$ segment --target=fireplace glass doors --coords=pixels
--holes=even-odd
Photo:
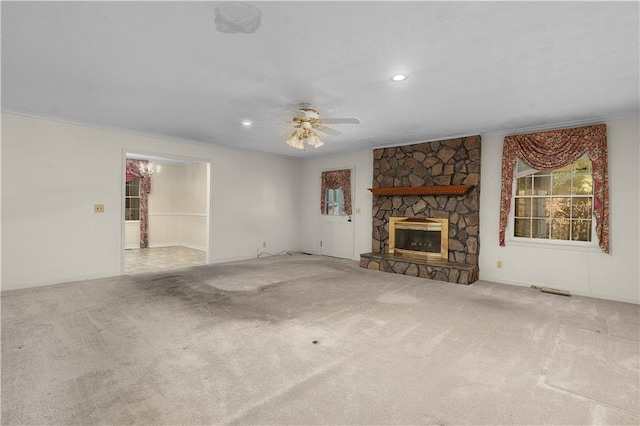
[[[448,260],[448,219],[442,219],[414,218],[398,217],[391,217],[389,223],[389,254],[418,258],[429,260]]]
[[[400,249],[418,251],[428,253],[440,253],[440,247],[441,231],[409,230],[411,229],[396,229],[395,249]]]

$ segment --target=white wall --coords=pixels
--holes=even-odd
[[[184,246],[202,250],[206,250],[206,233],[207,167],[206,163],[192,163],[178,165],[164,164],[160,174],[153,175],[151,179],[151,192],[149,196],[149,247],[174,246]]]
[[[525,286],[538,285],[568,290],[575,294],[636,303],[640,303],[640,276],[638,268],[640,253],[638,236],[640,232],[639,167],[639,119],[627,119],[607,122],[610,198],[610,254],[547,248],[513,246],[507,240],[506,247],[500,247],[498,241],[499,209],[500,201],[502,146],[504,135],[482,135],[480,226],[481,249],[480,254],[480,279]],[[496,269],[497,260],[503,260],[503,269]]]
[[[301,216],[303,219],[300,231],[300,246],[303,251],[313,254],[319,254],[320,250],[321,215],[320,210],[321,178],[322,171],[354,167],[355,171],[352,205],[354,228],[354,247],[353,260],[360,260],[360,254],[371,252],[372,230],[372,196],[368,188],[372,187],[373,165],[373,152],[363,154],[331,156],[307,159],[302,161],[302,165],[300,181],[302,186],[300,203],[302,208]],[[355,210],[359,208],[360,214]]]
[[[3,113],[2,125],[2,289],[6,290],[93,278],[120,275],[122,270],[123,170],[125,152],[155,153],[160,156],[196,158],[212,162],[211,193],[210,257],[213,262],[255,257],[264,240],[272,252],[299,250],[297,232],[299,222],[298,193],[298,160],[177,142],[73,124]],[[95,214],[92,207],[97,203],[105,204],[105,214]]]
[[[207,187],[207,167],[206,163],[192,163],[183,167],[183,178],[182,197],[181,201],[183,204],[180,226],[181,232],[181,244],[188,247],[206,250],[206,239]]]
[[[182,143],[9,114],[2,114],[2,290],[121,274],[122,168],[124,152],[149,152],[171,156],[196,158],[212,162],[211,262],[216,262],[255,257],[258,251],[277,252],[299,250],[319,254],[320,218],[319,205],[320,175],[323,170],[355,167],[354,211],[359,207],[362,213],[353,215],[355,231],[354,261],[371,249],[371,209],[372,153],[297,160]],[[486,280],[528,286],[534,284],[570,290],[575,294],[640,303],[639,237],[640,231],[639,119],[607,121],[609,146],[611,254],[498,245],[498,221],[503,135],[482,135],[482,159],[480,221],[480,278]],[[105,214],[93,214],[93,203],[105,203]],[[503,260],[503,270],[496,269],[496,260]],[[37,172],[23,173],[25,164]],[[262,241],[267,241],[267,249],[262,248]]]

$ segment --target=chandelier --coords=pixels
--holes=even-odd
[[[154,166],[151,162],[140,162],[139,167],[139,172],[142,177],[149,178],[154,175],[162,173],[161,172],[161,168],[158,164],[158,166]]]
[[[299,127],[294,131],[286,142],[289,145],[297,149],[306,150],[306,146],[311,146],[315,148],[319,148],[325,144],[321,140],[317,134],[313,129],[310,123],[306,122],[302,122]]]

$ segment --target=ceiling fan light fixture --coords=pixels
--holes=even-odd
[[[297,131],[295,131],[286,141],[286,143],[290,146],[294,148],[303,150],[304,148],[304,143],[302,139],[300,139]]]
[[[316,144],[319,140],[319,139],[315,133],[316,132],[311,132],[309,136],[305,139],[306,143],[311,146],[316,146]]]
[[[407,75],[403,74],[397,74],[391,77],[392,82],[393,81],[398,82],[406,80],[408,77]]]
[[[298,114],[289,122],[294,125],[295,130],[286,141],[286,144],[294,148],[304,150],[308,147],[320,148],[325,145],[316,132],[316,128],[320,132],[335,136],[342,133],[324,125],[328,122],[339,124],[359,124],[360,120],[355,117],[335,117],[327,119],[321,119],[319,113],[315,110],[311,108],[310,104],[299,104]]]
[[[318,148],[324,145],[324,143],[319,137],[317,133],[313,131],[310,131],[308,136],[307,136],[304,141],[310,146],[314,146],[312,147]]]

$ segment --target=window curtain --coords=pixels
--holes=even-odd
[[[502,180],[499,236],[500,246],[505,246],[505,232],[511,205],[514,170],[518,157],[535,169],[548,171],[568,165],[579,158],[586,152],[592,162],[592,173],[594,189],[594,214],[596,222],[596,234],[598,238],[600,247],[604,253],[609,253],[609,220],[608,171],[606,125],[602,124],[570,129],[510,136],[505,137],[503,147],[502,172]]]
[[[148,195],[151,189],[151,181],[150,177],[142,176],[140,172],[140,165],[147,165],[148,162],[144,160],[140,160],[126,159],[126,182],[128,183],[140,177],[140,248],[148,248]]]
[[[321,178],[321,213],[325,215],[326,209],[326,193],[327,189],[335,189],[342,188],[344,196],[345,215],[352,215],[351,190],[351,170],[337,170],[335,171],[331,171],[323,172]]]

